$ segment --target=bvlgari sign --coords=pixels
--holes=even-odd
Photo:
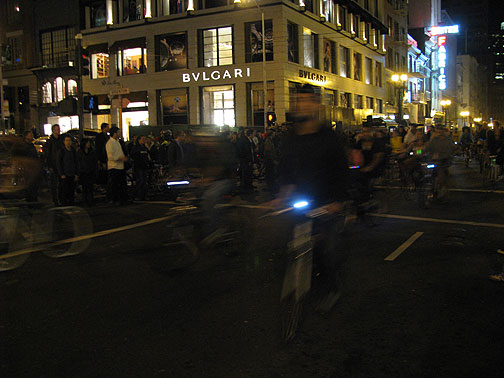
[[[203,81],[217,81],[236,78],[251,77],[251,69],[247,67],[248,68],[242,69],[237,68],[233,69],[215,70],[209,73],[204,71],[200,72],[182,73],[182,79],[184,83]]]
[[[299,76],[300,78],[304,78],[309,80],[316,81],[320,83],[323,83],[327,82],[327,77],[324,75],[316,73],[303,70],[299,70]]]

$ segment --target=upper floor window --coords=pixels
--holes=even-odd
[[[91,28],[103,26],[107,24],[106,2],[107,1],[103,0],[95,1],[90,2],[90,16]]]
[[[104,78],[109,76],[109,68],[110,64],[109,59],[109,54],[105,52],[101,52],[99,53],[95,53],[91,54],[91,78],[93,79]]]
[[[70,96],[77,96],[77,83],[76,81],[71,79],[72,80],[68,80],[67,88],[69,97]]]
[[[340,46],[339,62],[340,68],[340,76],[345,77],[350,77],[350,54],[349,49],[343,46]]]
[[[362,79],[362,55],[358,53],[354,53],[354,79],[357,80],[361,81]]]
[[[51,82],[46,82],[42,87],[42,102],[45,104],[52,103],[52,86]]]
[[[357,37],[360,37],[360,20],[358,15],[353,15],[353,19],[352,17],[353,23],[353,31]]]
[[[202,31],[202,38],[203,42],[202,45],[203,59],[202,66],[209,67],[233,64],[233,31],[231,26],[227,27],[208,29]]]
[[[59,77],[54,80],[54,84],[55,94],[54,98],[56,102],[60,102],[61,101],[66,97],[65,92],[65,81],[60,77]]]
[[[298,25],[290,22],[289,21],[287,25],[288,37],[288,61],[296,63],[299,63],[299,50]]]
[[[262,49],[262,39],[264,34],[265,40],[265,47],[266,61],[273,61],[273,25],[272,20],[265,20],[265,27],[266,31],[263,35],[262,28],[262,22],[245,23],[245,35],[246,57],[246,62],[262,62],[263,58]]]
[[[348,32],[347,15],[347,11],[346,7],[340,5],[339,8],[339,12],[338,19],[341,26],[343,30],[347,30]]]
[[[327,39],[324,39],[324,71],[332,73],[336,73],[336,47],[334,42]]]
[[[370,8],[370,4],[369,0],[364,0],[364,8],[367,10],[371,9]]]
[[[325,16],[326,20],[334,24],[335,22],[335,13],[334,4],[333,0],[322,0],[322,15]]]
[[[123,0],[123,22],[129,22],[144,19],[145,0]]]
[[[10,24],[15,24],[19,22],[20,22],[21,18],[20,13],[21,12],[20,5],[20,1],[18,0],[6,0],[6,2],[5,7],[6,5],[7,23]]]
[[[379,12],[379,0],[374,0],[374,14],[376,18],[379,18],[380,13]]]
[[[310,12],[314,13],[314,0],[304,0],[305,9]]]
[[[8,38],[8,44],[3,46],[3,62],[7,65],[19,65],[23,63],[22,35],[17,36]]]
[[[382,87],[382,65],[380,62],[376,62],[375,69],[375,85],[379,87]]]
[[[308,28],[303,28],[303,38],[304,60],[304,65],[311,68],[319,68],[318,53],[318,35],[314,33]]]
[[[117,66],[118,76],[124,76],[128,75],[141,74],[147,72],[147,50],[145,47],[145,41],[136,40],[132,40],[129,42],[126,41],[122,42],[118,42],[117,57]]]
[[[178,33],[176,34],[171,34],[160,36],[156,36],[156,71],[166,71],[184,68],[187,68],[187,63],[188,59],[187,52],[187,33]]]
[[[199,4],[200,9],[204,9],[211,8],[220,7],[230,5],[228,4],[233,2],[230,0],[199,0]]]
[[[368,84],[373,84],[373,78],[372,73],[373,67],[373,63],[372,59],[366,57],[365,60],[365,83]]]
[[[65,28],[46,32],[41,32],[41,43],[42,65],[47,66],[68,66],[69,62],[73,62],[75,59],[75,31],[73,27],[69,28]]]
[[[174,14],[179,14],[185,12],[186,8],[186,1],[184,0],[162,0],[161,5],[160,14],[164,16]]]

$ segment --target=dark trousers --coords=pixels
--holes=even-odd
[[[113,202],[120,203],[126,203],[128,199],[127,197],[126,174],[124,170],[116,169],[110,169],[108,172],[110,177],[111,189],[111,194]]]
[[[62,190],[61,197],[61,203],[66,206],[70,206],[74,204],[75,190],[75,177],[73,176],[67,176],[63,179],[61,179]]]
[[[145,200],[147,194],[148,182],[148,171],[145,169],[138,168],[134,168],[133,172],[135,181],[135,186],[134,197],[139,199],[140,200]]]
[[[242,189],[252,189],[253,187],[252,183],[253,179],[253,175],[252,164],[250,161],[246,160],[241,160],[240,163],[240,177],[241,185]]]
[[[61,202],[62,187],[62,183],[59,175],[55,172],[50,172],[50,185],[52,197],[53,202],[55,206],[58,206]]]
[[[86,204],[90,206],[94,203],[94,192],[93,194],[94,188],[95,177],[94,173],[81,173],[80,178],[80,182],[82,186],[83,199]]]

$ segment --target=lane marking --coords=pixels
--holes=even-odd
[[[457,192],[478,193],[487,193],[504,194],[504,190],[500,190],[480,189],[474,189],[454,188],[448,188],[448,191]],[[405,188],[398,186],[391,186],[377,185],[376,188],[383,189],[395,189],[400,190]]]
[[[400,246],[393,252],[388,256],[385,259],[385,261],[393,261],[398,257],[408,248],[419,238],[425,233],[423,232],[416,232],[416,233],[412,235],[409,239]]]
[[[373,213],[370,215],[386,218],[407,220],[427,222],[437,223],[454,224],[466,225],[475,226],[495,228],[504,228],[504,224],[487,223],[481,222],[462,221],[446,219],[431,218],[427,218],[410,216],[406,216],[390,214],[383,214]]]
[[[174,217],[174,215],[170,215],[168,216],[160,217],[137,223],[106,230],[101,231],[90,234],[78,236],[49,243],[34,247],[12,252],[7,254],[0,255],[0,260],[18,256],[35,252],[39,252],[53,247],[61,245],[104,236],[141,227],[158,223],[162,222]]]

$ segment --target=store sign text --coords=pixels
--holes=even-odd
[[[319,74],[302,70],[299,70],[299,77],[323,83],[327,82],[327,77],[324,75]]]
[[[439,35],[438,38],[438,44],[439,48],[438,53],[438,65],[440,70],[439,79],[439,90],[447,90],[447,84],[446,67],[447,57],[446,42],[447,40],[446,35]]]
[[[217,70],[209,73],[205,72],[182,73],[182,79],[185,84],[192,81],[196,82],[200,81],[209,81],[211,80],[216,81],[235,78],[251,77],[251,72],[250,68],[246,68],[245,70],[241,69],[227,70],[227,69],[222,72]]]

